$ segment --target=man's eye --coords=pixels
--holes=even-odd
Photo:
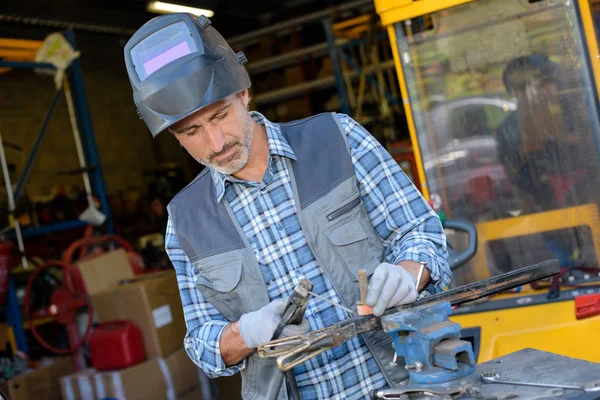
[[[227,116],[228,112],[227,110],[226,112],[225,112],[221,114],[216,116],[215,118],[221,120],[225,118]]]
[[[184,133],[185,136],[192,136],[197,132],[197,128],[193,128],[195,129],[192,129]]]

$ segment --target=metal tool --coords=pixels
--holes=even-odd
[[[308,302],[309,296],[313,287],[313,283],[309,279],[302,278],[301,280],[292,293],[288,298],[282,317],[273,335],[272,340],[277,339],[287,324],[301,324]]]
[[[411,394],[422,395],[431,398],[438,396],[446,396],[452,399],[465,394],[470,398],[480,400],[507,400],[517,398],[518,394],[511,392],[496,392],[484,395],[477,387],[471,386],[464,387],[452,387],[446,388],[442,387],[425,389],[423,388],[397,388],[373,390],[371,393],[371,400],[392,400],[409,399],[408,395]]]
[[[311,281],[303,277],[288,298],[282,317],[272,337],[272,341],[278,339],[285,326],[289,324],[301,324],[313,285]],[[300,400],[300,397],[294,373],[293,371],[285,371],[280,374],[277,384],[280,388],[283,384],[284,374],[287,379],[292,393],[292,400]],[[277,396],[279,391],[273,391],[274,396]]]
[[[382,321],[386,321],[388,317],[408,312],[428,308],[437,303],[449,303],[454,306],[485,297],[557,274],[560,270],[558,260],[550,260],[478,282],[426,297],[411,304],[389,310],[381,317],[376,317],[372,315],[352,318],[325,328],[305,334],[272,341],[259,346],[258,351],[259,356],[266,358],[277,358],[277,362],[280,369],[286,371],[334,347],[360,334],[383,329]]]
[[[334,302],[330,300],[311,291],[307,292],[312,296],[313,296],[322,300],[326,302],[351,314],[356,314],[356,312],[344,306]]]
[[[566,389],[582,390],[586,392],[600,392],[600,381],[593,382],[582,384],[567,384],[545,383],[536,382],[518,381],[502,379],[498,374],[491,372],[481,373],[481,381],[485,383],[498,383],[505,384],[518,385],[553,388]]]

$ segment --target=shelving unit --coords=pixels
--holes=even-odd
[[[350,115],[362,123],[377,125],[378,135],[383,140],[397,140],[394,134],[398,129],[380,128],[384,126],[394,126],[394,116],[404,113],[397,89],[398,85],[388,39],[387,32],[379,26],[372,1],[359,0],[276,24],[266,28],[228,39],[235,51],[244,51],[249,61],[247,67],[253,83],[252,96],[255,108],[271,119],[281,122],[306,117],[319,112],[337,111]]]
[[[86,96],[80,59],[75,59],[68,68],[66,72],[67,80],[72,95],[77,127],[85,160],[87,164],[84,169],[88,171],[91,189],[94,195],[99,199],[101,212],[106,216],[105,230],[109,233],[114,233],[114,228],[94,134]],[[43,42],[30,40],[0,39],[0,72],[6,72],[11,68],[32,69],[56,69],[52,64],[35,62],[35,53],[41,46]],[[15,337],[17,348],[28,355],[29,347],[25,338],[25,330],[30,328],[30,323],[24,323],[16,293],[15,281],[11,273],[9,280],[7,301],[5,305],[5,315],[7,323],[12,329]],[[56,91],[37,137],[32,151],[29,155],[23,173],[17,183],[15,193],[15,198],[19,197],[25,187],[28,173],[38,153],[41,141],[52,118],[55,108],[64,92],[62,87]],[[87,226],[83,220],[72,220],[49,225],[23,229],[21,237],[26,238]],[[69,42],[76,52],[77,46],[74,30],[68,29],[61,33]],[[52,322],[52,318],[41,318],[33,322],[36,325]],[[5,236],[14,240],[15,236],[14,231],[9,231]]]

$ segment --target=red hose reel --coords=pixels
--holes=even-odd
[[[32,334],[43,347],[57,354],[69,354],[75,352],[82,346],[90,332],[93,318],[93,312],[91,303],[80,274],[75,268],[61,261],[51,260],[37,267],[30,276],[27,284],[24,302],[26,316],[29,321]],[[62,269],[62,287],[53,292],[50,299],[50,305],[40,310],[31,310],[31,295],[32,285],[37,276],[43,271],[53,267],[58,267]],[[70,341],[76,341],[67,349],[59,349],[49,344],[39,333],[36,327],[35,320],[49,316],[53,317],[56,322],[67,326]],[[79,337],[77,330],[76,319],[77,311],[85,306],[88,320],[85,332],[79,339],[74,339]]]
[[[122,237],[115,235],[105,235],[103,236],[87,236],[72,243],[64,253],[62,261],[55,260],[47,261],[35,269],[31,274],[27,284],[24,302],[26,318],[29,320],[32,334],[43,347],[57,354],[67,354],[76,352],[85,342],[90,332],[93,318],[93,311],[90,299],[87,293],[85,285],[78,269],[72,265],[76,251],[79,251],[78,260],[90,259],[104,253],[104,250],[98,250],[98,246],[115,243],[126,251],[130,264],[135,275],[139,275],[145,272],[144,262],[141,256],[133,250],[132,246]],[[60,288],[54,290],[50,297],[50,305],[40,310],[31,310],[31,294],[33,282],[43,270],[58,267],[62,269],[62,284]],[[49,344],[40,334],[36,328],[35,321],[40,318],[48,317],[52,316],[55,321],[67,327],[70,345],[70,349],[59,349]],[[84,334],[79,336],[76,321],[77,311],[85,307],[88,319],[87,326]],[[90,254],[86,254],[90,246],[97,246],[97,250]]]

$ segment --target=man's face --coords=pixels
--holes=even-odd
[[[247,108],[249,100],[248,91],[245,90],[239,94],[235,94],[202,109],[175,124],[169,129],[190,155],[200,163],[225,175],[233,175],[247,165],[252,141],[252,120]]]

